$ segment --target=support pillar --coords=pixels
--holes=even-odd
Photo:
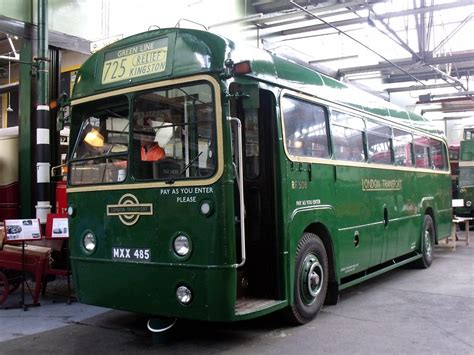
[[[47,215],[51,212],[50,189],[50,162],[51,158],[50,135],[49,89],[49,67],[47,55],[48,47],[48,23],[47,18],[48,4],[48,0],[38,0],[38,58],[36,58],[38,67],[37,74],[37,91],[36,114],[36,168],[37,175],[36,203],[36,218],[40,219],[41,224],[45,224]]]

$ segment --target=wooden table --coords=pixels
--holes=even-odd
[[[454,216],[453,220],[451,235],[445,240],[448,245],[450,237],[452,240],[453,246],[453,250],[455,250],[456,246],[456,242],[457,238],[456,229],[457,224],[461,224],[464,223],[465,231],[465,239],[467,247],[469,244],[469,235],[470,221],[474,219],[471,217],[462,217]]]

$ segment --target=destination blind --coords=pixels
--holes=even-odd
[[[112,51],[106,53],[104,59],[101,83],[108,84],[120,81],[127,80],[148,75],[157,74],[165,71],[166,67],[166,63],[168,46],[168,38],[166,37],[154,41],[146,42]]]

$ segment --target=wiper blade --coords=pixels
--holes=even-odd
[[[179,175],[181,175],[186,172],[189,168],[203,153],[201,150],[193,159],[192,157],[191,161],[179,172]]]

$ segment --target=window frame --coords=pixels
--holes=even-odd
[[[297,95],[287,92],[283,92],[280,97],[280,107],[283,138],[284,149],[288,157],[292,160],[298,161],[303,160],[311,160],[311,161],[323,159],[324,160],[331,160],[333,153],[331,142],[330,133],[329,115],[329,111],[327,106],[317,101],[312,100],[305,96],[301,96]],[[324,116],[325,133],[326,145],[326,156],[322,157],[300,154],[302,155],[290,153],[290,148],[288,144],[288,140],[284,110],[283,106],[284,106],[283,100],[287,99],[294,100],[313,106],[320,109]]]

